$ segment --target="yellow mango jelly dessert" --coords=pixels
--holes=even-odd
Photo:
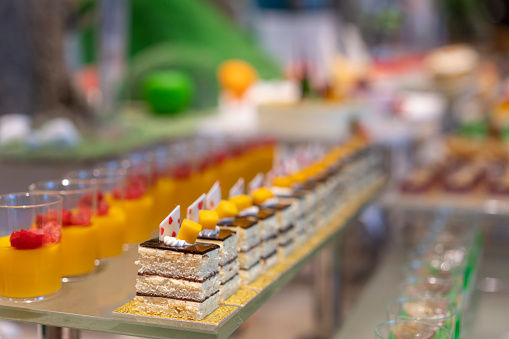
[[[240,171],[238,171],[238,166],[236,158],[230,156],[222,162],[221,170],[219,179],[223,187],[229,187],[233,186],[236,181],[236,178],[238,178],[242,175],[239,176]]]
[[[205,157],[199,162],[198,167],[198,174],[199,186],[198,191],[202,192],[207,190],[211,186],[213,185],[218,176],[218,172],[213,165],[211,158]]]
[[[27,298],[44,296],[55,292],[61,288],[62,266],[62,257],[60,239],[60,231],[58,226],[56,226],[55,238],[48,240],[49,233],[44,235],[40,234],[34,235],[31,231],[22,230],[11,235],[0,238],[0,295],[9,298]]]
[[[122,208],[125,214],[126,220],[126,224],[124,232],[124,241],[127,243],[141,242],[150,236],[152,215],[154,206],[154,199],[147,191],[145,183],[141,180],[136,180],[130,178],[126,186],[125,199],[121,201],[121,193],[115,190],[113,192],[113,199],[107,197],[107,202],[111,203],[114,206]]]
[[[98,258],[103,258],[116,256],[122,253],[122,246],[124,242],[124,235],[126,224],[126,216],[123,210],[119,207],[110,207],[108,213],[103,215],[97,215],[93,220],[94,225],[97,226],[97,250]]]
[[[202,227],[204,229],[215,229],[216,226],[219,219],[218,213],[216,211],[204,210],[200,210],[199,215],[199,222],[198,222]]]
[[[97,236],[97,257],[102,258],[115,256],[121,254],[124,241],[124,236],[126,225],[126,219],[125,214],[122,208],[118,206],[111,207],[104,195],[100,190],[97,194],[97,214],[93,217],[92,222],[97,228],[96,232]],[[82,197],[79,204],[81,208],[90,209],[92,206],[92,197],[91,194]]]
[[[238,214],[238,210],[236,206],[232,203],[226,200],[221,200],[215,210],[217,212],[219,219],[228,218],[233,218]]]
[[[274,163],[275,143],[271,140],[267,140],[262,147],[261,154],[261,165],[263,166],[258,170],[264,173],[265,173],[269,172],[272,168]]]
[[[251,197],[245,194],[243,194],[230,198],[229,197],[229,202],[233,203],[237,208],[238,211],[241,211],[252,206],[252,201]]]
[[[187,219],[184,219],[180,227],[180,229],[177,235],[176,239],[179,240],[183,240],[190,244],[194,244],[199,234],[202,229],[201,225],[197,223]]]
[[[178,192],[178,195],[174,194],[173,193],[173,197],[175,197],[176,201],[169,201],[168,206],[178,205],[177,204],[186,206],[192,203],[195,197],[197,190],[197,185],[200,178],[195,174],[193,174],[193,170],[191,164],[186,163],[178,166],[174,169],[174,192]],[[181,209],[181,218],[184,219],[185,217],[185,209]]]
[[[260,205],[267,200],[274,197],[274,195],[270,189],[266,188],[263,187],[253,192],[253,203],[256,205]]]
[[[154,210],[152,224],[154,229],[158,229],[159,221],[166,217],[167,213],[168,206],[172,206],[177,204],[177,198],[175,195],[176,190],[175,189],[176,185],[174,179],[167,176],[162,176],[157,179],[154,189]]]
[[[97,257],[97,248],[96,244],[97,236],[97,228],[94,224],[89,226],[69,226],[62,228],[62,275],[65,277],[75,276],[91,272],[95,266],[95,260]]]

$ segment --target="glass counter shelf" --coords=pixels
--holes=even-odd
[[[135,294],[135,283],[138,269],[134,262],[137,258],[137,246],[131,246],[120,256],[110,259],[98,267],[94,273],[80,280],[63,284],[62,288],[55,297],[35,303],[18,303],[0,299],[0,319],[58,327],[79,329],[118,334],[155,338],[226,338],[232,333],[258,309],[275,293],[284,286],[318,253],[329,246],[374,198],[384,185],[385,181],[381,180],[360,194],[358,198],[347,205],[334,223],[321,229],[289,257],[284,262],[280,262],[245,289],[249,291],[250,299],[242,305],[231,306],[222,304],[228,314],[219,323],[190,321],[116,313],[114,311],[134,298]]]
[[[404,210],[420,212],[435,212],[438,210],[449,210],[460,211],[466,214],[489,215],[509,215],[509,197],[488,195],[478,190],[461,194],[457,193],[450,193],[434,191],[427,193],[420,193],[412,194],[400,192],[399,186],[395,185],[388,189],[386,194],[382,197],[381,202],[382,206],[392,209]]]

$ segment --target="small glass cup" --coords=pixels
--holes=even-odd
[[[442,297],[446,298],[457,299],[458,295],[461,294],[461,285],[459,281],[452,278],[447,279],[443,279],[432,276],[426,276],[424,277],[411,277],[402,282],[400,286],[400,291],[402,296],[412,298],[435,298]]]
[[[64,180],[56,180],[37,182],[29,186],[29,191],[47,194],[59,195],[63,198],[62,207],[62,274],[64,282],[75,280],[79,277],[93,271],[95,267],[95,261],[97,258],[97,225],[93,222],[96,215],[97,205],[97,185],[90,183],[86,183],[76,180],[62,179]]]
[[[157,229],[162,220],[166,217],[171,210],[172,206],[176,206],[179,202],[180,196],[176,192],[175,188],[176,188],[173,172],[173,167],[176,160],[171,158],[171,154],[170,147],[167,145],[156,147],[154,159],[155,176],[154,193],[153,191],[154,199],[154,208],[152,224],[152,229]]]
[[[376,327],[374,331],[375,335],[375,339],[451,339],[451,332],[444,328],[435,324],[416,320],[393,320],[381,324]]]
[[[125,196],[121,200],[115,193],[110,203],[113,206],[121,206],[124,210],[127,220],[124,237],[125,243],[138,243],[149,239],[150,233],[153,228],[151,224],[154,205],[154,199],[151,193],[151,185],[153,177],[153,166],[152,162],[143,163],[143,157],[137,156],[130,160],[126,159],[112,161],[98,165],[98,168],[106,168],[116,170],[122,169],[127,171]]]
[[[402,269],[403,273],[407,278],[414,277],[420,277],[422,278],[432,276],[442,279],[458,279],[463,280],[464,272],[463,267],[453,267],[448,263],[438,258],[430,260],[413,260],[408,262],[404,265]]]
[[[30,302],[47,299],[61,288],[62,267],[61,242],[62,207],[62,198],[58,196],[34,193],[13,193],[0,196],[0,296],[16,302]]]
[[[118,170],[102,169],[92,169],[69,172],[64,177],[68,179],[74,179],[86,183],[97,185],[97,214],[92,222],[97,226],[97,248],[99,259],[116,256],[122,253],[122,248],[124,241],[124,235],[126,227],[126,216],[121,204],[110,204],[113,199],[117,201],[122,202],[125,195],[126,170]]]
[[[438,325],[448,329],[451,333],[455,333],[455,330],[458,311],[456,306],[450,299],[444,298],[399,298],[387,304],[387,311],[389,320],[419,320]]]

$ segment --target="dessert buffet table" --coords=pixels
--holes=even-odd
[[[401,192],[397,187],[390,187],[381,200],[382,205],[392,210],[403,210],[417,212],[435,212],[441,210],[452,210],[464,213],[495,215],[509,215],[509,198],[489,195],[481,191],[475,191],[470,194],[462,194],[444,193],[440,191],[421,194],[410,194]]]
[[[50,331],[56,327],[91,330],[110,333],[155,338],[226,338],[231,334],[275,293],[289,282],[309,261],[335,244],[342,233],[383,187],[385,182],[381,177],[373,185],[358,193],[357,197],[345,206],[339,216],[330,224],[321,229],[290,256],[249,285],[242,288],[223,303],[211,314],[200,321],[187,321],[176,319],[136,315],[130,314],[131,308],[130,302],[135,294],[135,282],[137,274],[137,266],[133,263],[137,258],[137,246],[129,246],[123,255],[109,259],[98,267],[94,273],[82,279],[64,284],[62,288],[53,298],[40,302],[25,304],[18,304],[0,299],[0,318],[14,321],[34,323],[45,325],[44,338],[60,338],[60,331]],[[327,298],[318,299],[322,301]]]
[[[507,306],[509,302],[509,291],[506,286],[509,281],[509,272],[505,269],[507,260],[507,250],[505,254],[491,252],[486,249],[485,253],[481,262],[478,279],[478,289],[475,294],[474,310],[461,337],[466,339],[483,338],[506,338],[509,331],[509,327],[507,323]],[[373,329],[377,324],[387,321],[386,306],[388,302],[398,297],[398,287],[403,277],[401,267],[407,259],[408,250],[398,246],[394,246],[389,250],[374,276],[365,289],[356,305],[344,322],[342,328],[335,334],[334,339],[364,338],[373,338]]]

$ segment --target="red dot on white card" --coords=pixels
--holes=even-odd
[[[176,236],[176,232],[174,230],[172,233],[172,237],[175,237]]]
[[[171,225],[173,222],[172,216],[171,218],[170,216],[168,223]]]
[[[161,235],[165,234],[164,233],[164,228],[161,228]]]

